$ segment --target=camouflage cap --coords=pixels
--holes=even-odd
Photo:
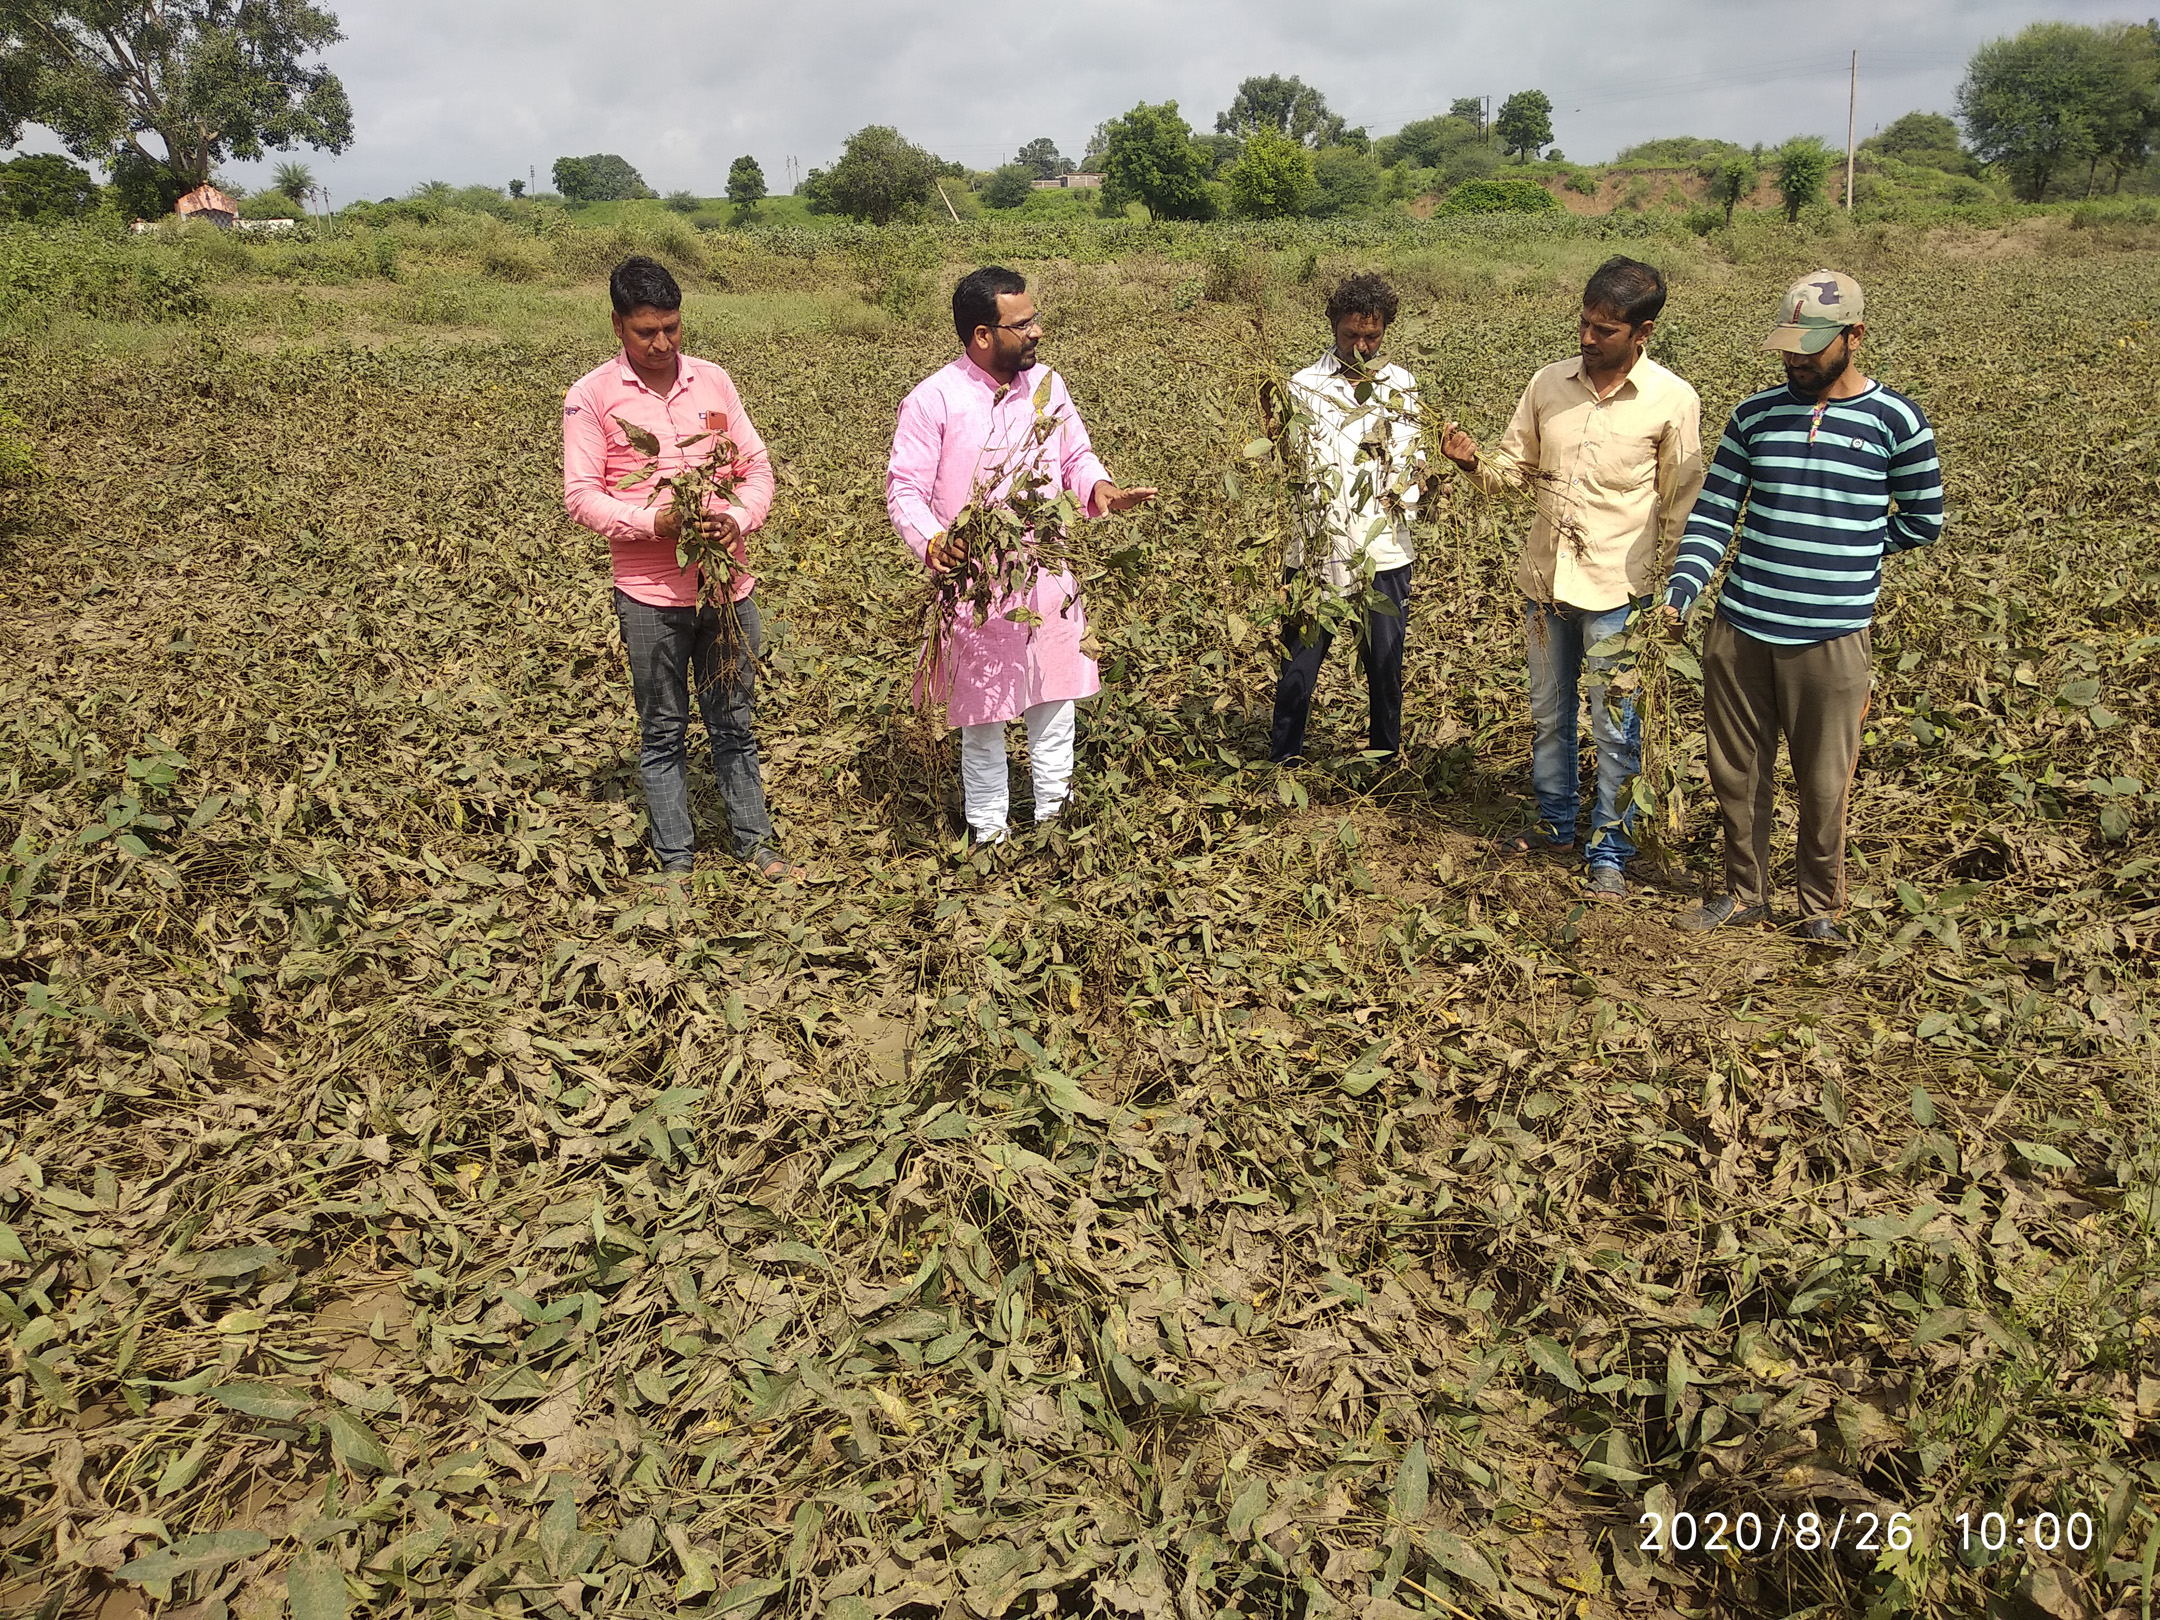
[[[1764,348],[1805,355],[1818,354],[1835,341],[1840,331],[1863,321],[1865,305],[1861,286],[1849,276],[1828,269],[1815,271],[1793,283],[1783,296],[1777,324],[1765,341]]]

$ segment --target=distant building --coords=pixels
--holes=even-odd
[[[1033,188],[1038,190],[1059,189],[1078,189],[1099,188],[1102,183],[1102,175],[1087,173],[1072,173],[1047,179],[1037,179],[1032,182]]]
[[[298,222],[292,218],[271,218],[251,220],[241,219],[236,227],[243,232],[283,232],[295,229]]]
[[[238,204],[231,197],[212,186],[204,185],[182,196],[175,205],[174,212],[183,219],[203,219],[221,229],[232,229],[238,221]]]

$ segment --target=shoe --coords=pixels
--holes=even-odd
[[[1803,921],[1796,930],[1803,943],[1812,946],[1840,950],[1847,948],[1848,942],[1842,929],[1833,919],[1826,917],[1815,917]]]
[[[1603,899],[1621,899],[1627,895],[1627,884],[1619,867],[1601,864],[1589,868],[1586,881],[1586,892],[1593,897]]]
[[[1767,905],[1740,907],[1734,895],[1724,894],[1704,901],[1699,907],[1676,918],[1674,925],[1682,930],[1700,932],[1723,927],[1757,927],[1768,921],[1770,913]]]

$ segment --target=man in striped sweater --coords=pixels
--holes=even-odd
[[[1677,920],[1687,930],[1759,925],[1770,920],[1769,851],[1778,738],[1786,741],[1799,798],[1797,868],[1801,935],[1813,944],[1840,945],[1845,815],[1871,689],[1871,624],[1886,551],[1912,550],[1936,540],[1943,526],[1943,489],[1932,428],[1917,404],[1861,374],[1857,363],[1865,332],[1862,290],[1851,277],[1824,269],[1789,287],[1766,347],[1781,353],[1787,381],[1745,400],[1733,410],[1670,573],[1664,615],[1675,631],[1738,537],[1738,551],[1703,648],[1704,700],[1710,775],[1723,820],[1726,891]]]

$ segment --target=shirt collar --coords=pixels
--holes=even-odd
[[[671,398],[674,392],[679,391],[689,383],[692,363],[691,357],[678,351],[678,364],[676,380],[668,395],[655,397]],[[643,380],[628,360],[626,351],[619,351],[617,358],[620,378],[624,382],[641,388],[645,387]]]
[[[1321,362],[1330,377],[1346,377],[1349,368],[1332,345],[1323,354]],[[1390,368],[1392,362],[1380,362],[1374,366],[1369,374],[1370,380],[1378,380],[1386,370]]]
[[[1621,387],[1606,398],[1617,398],[1623,388],[1633,387],[1638,394],[1642,391],[1647,368],[1653,364],[1646,351],[1639,356],[1622,382]],[[1586,364],[1578,353],[1574,363],[1576,368],[1572,375],[1583,382],[1587,388],[1591,387],[1586,372]]]
[[[963,353],[957,361],[965,375],[995,395],[1006,386],[974,361],[970,355]],[[1033,384],[1029,380],[1035,370],[1040,369],[1041,361],[1017,374],[1009,390],[1014,394],[1032,394]]]

